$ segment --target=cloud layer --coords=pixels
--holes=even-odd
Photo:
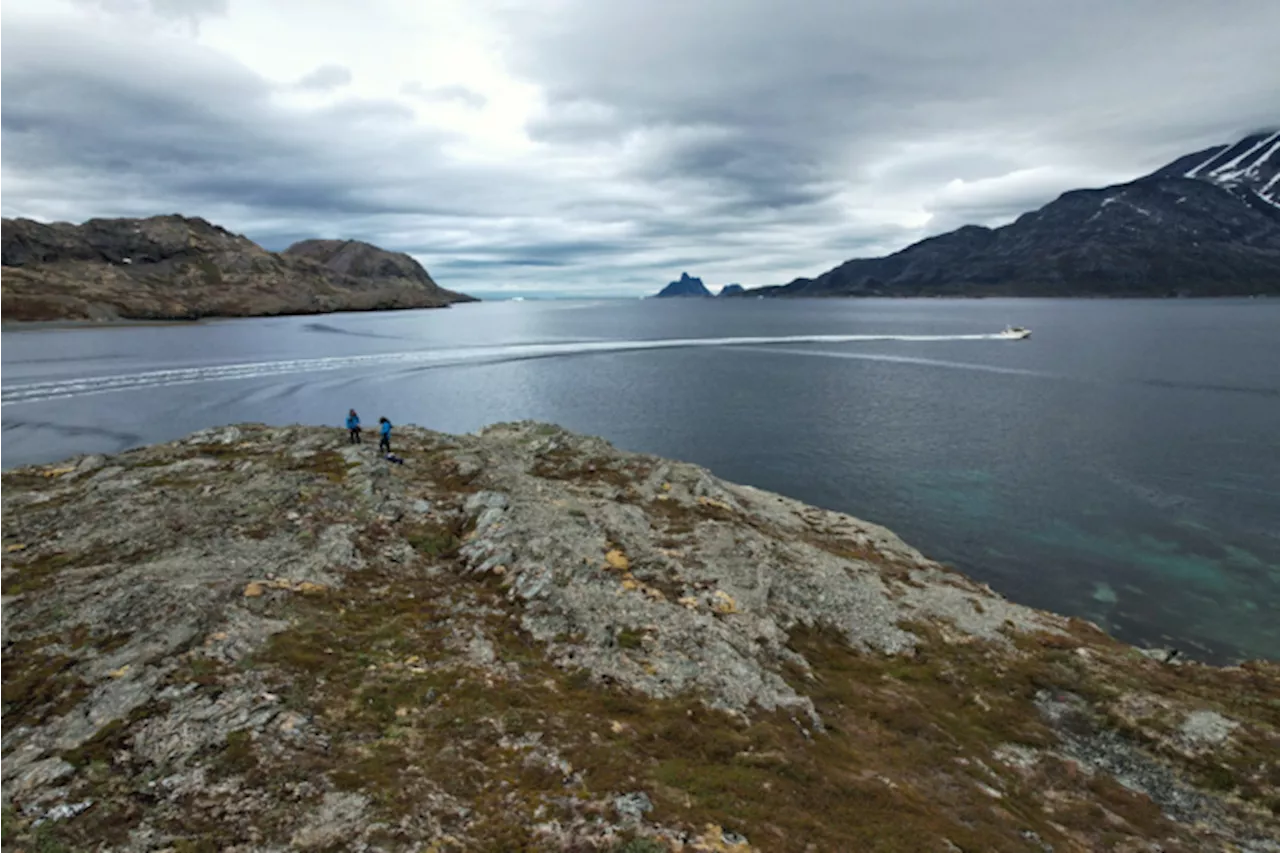
[[[1067,189],[1129,179],[1188,152],[1280,121],[1272,51],[1280,7],[1271,0],[1239,0],[1227,11],[1189,0],[1049,2],[1045,0],[815,0],[799,5],[760,0],[556,0],[536,5],[497,0],[369,0],[365,3],[201,0],[8,0],[3,7],[3,214],[65,220],[175,212],[204,216],[276,249],[303,237],[353,237],[412,253],[446,286],[483,293],[528,291],[626,295],[652,292],[685,268],[712,283],[768,284],[817,273],[855,255],[880,253],[967,222],[999,224]]]

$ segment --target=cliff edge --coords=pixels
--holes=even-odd
[[[1275,850],[1280,831],[1280,666],[1259,662],[1226,668],[1166,662],[1113,640],[1089,624],[1020,606],[921,555],[884,528],[720,479],[697,467],[622,451],[545,424],[517,423],[456,437],[410,427],[396,431],[397,466],[335,429],[244,425],[206,430],[171,444],[3,473],[4,849],[195,850],[199,849],[916,851]]]

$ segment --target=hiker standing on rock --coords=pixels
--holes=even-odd
[[[389,420],[385,417],[380,417],[379,421],[380,425],[380,437],[379,450],[387,453],[391,452],[390,438],[392,426]]]
[[[349,439],[350,443],[355,444],[362,443],[360,420],[356,410],[350,409],[346,421],[346,427],[349,431]]]

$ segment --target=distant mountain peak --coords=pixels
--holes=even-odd
[[[1149,175],[1127,183],[1102,188],[1073,190],[997,229],[968,226],[927,238],[885,257],[853,259],[814,278],[798,278],[788,284],[756,291],[767,296],[966,296],[989,295],[1032,296],[1230,296],[1280,294],[1280,130],[1267,130],[1183,156]]]
[[[712,295],[700,278],[691,276],[686,272],[682,272],[680,279],[670,283],[656,295],[661,298],[676,297],[699,297]]]
[[[1258,207],[1259,203],[1280,213],[1280,129],[1269,129],[1253,133],[1233,144],[1221,144],[1182,157],[1154,173],[1151,177],[1180,177],[1207,182],[1231,192],[1252,206]]]
[[[286,256],[305,258],[342,274],[372,280],[410,280],[440,294],[450,302],[475,302],[474,297],[441,288],[434,281],[425,268],[407,253],[386,250],[364,241],[349,239],[306,239],[293,244],[281,253]]]
[[[389,251],[363,241],[340,239],[307,239],[294,243],[283,251],[286,256],[302,257],[319,262],[329,268],[345,274],[374,278],[406,278],[434,287],[435,283],[427,272],[419,263],[406,253]]]

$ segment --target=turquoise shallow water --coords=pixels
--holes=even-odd
[[[1123,500],[1123,493],[1079,505],[1072,514],[1022,525],[1008,522],[1019,515],[1020,494],[1006,489],[992,472],[975,469],[917,471],[901,491],[926,516],[945,520],[953,557],[962,565],[1006,566],[1017,561],[1016,574],[1004,587],[1021,589],[1019,597],[1056,610],[1084,616],[1112,632],[1149,643],[1173,643],[1201,657],[1276,657],[1280,646],[1280,562],[1266,536],[1259,537],[1262,553],[1234,544],[1209,524],[1167,509],[1164,518],[1145,519]],[[992,539],[999,530],[1000,544],[983,546],[981,560],[967,554],[966,542]]]
[[[718,474],[883,523],[935,558],[950,562],[1016,600],[1092,619],[1129,641],[1173,645],[1213,660],[1280,656],[1280,301],[867,300],[863,301],[627,301],[472,304],[449,310],[230,321],[188,326],[4,333],[3,338],[3,459],[5,467],[179,437],[197,428],[232,421],[339,423],[348,408],[450,431],[467,431],[497,421],[533,417],[606,437],[621,446],[705,464]],[[982,338],[1012,322],[1034,330],[1029,342],[1001,342]]]
[[[1060,522],[1031,537],[1035,540],[1086,565],[1105,567],[1108,580],[1092,580],[1092,605],[1083,601],[1071,605],[1104,627],[1121,631],[1134,620],[1149,620],[1152,608],[1159,608],[1162,619],[1179,628],[1162,632],[1160,640],[1182,642],[1208,654],[1216,644],[1233,643],[1243,655],[1272,657],[1280,646],[1280,621],[1276,617],[1274,602],[1280,598],[1280,563],[1270,562],[1247,550],[1219,541],[1207,530],[1178,541],[1143,533],[1135,534],[1112,528],[1109,532],[1094,532]]]

